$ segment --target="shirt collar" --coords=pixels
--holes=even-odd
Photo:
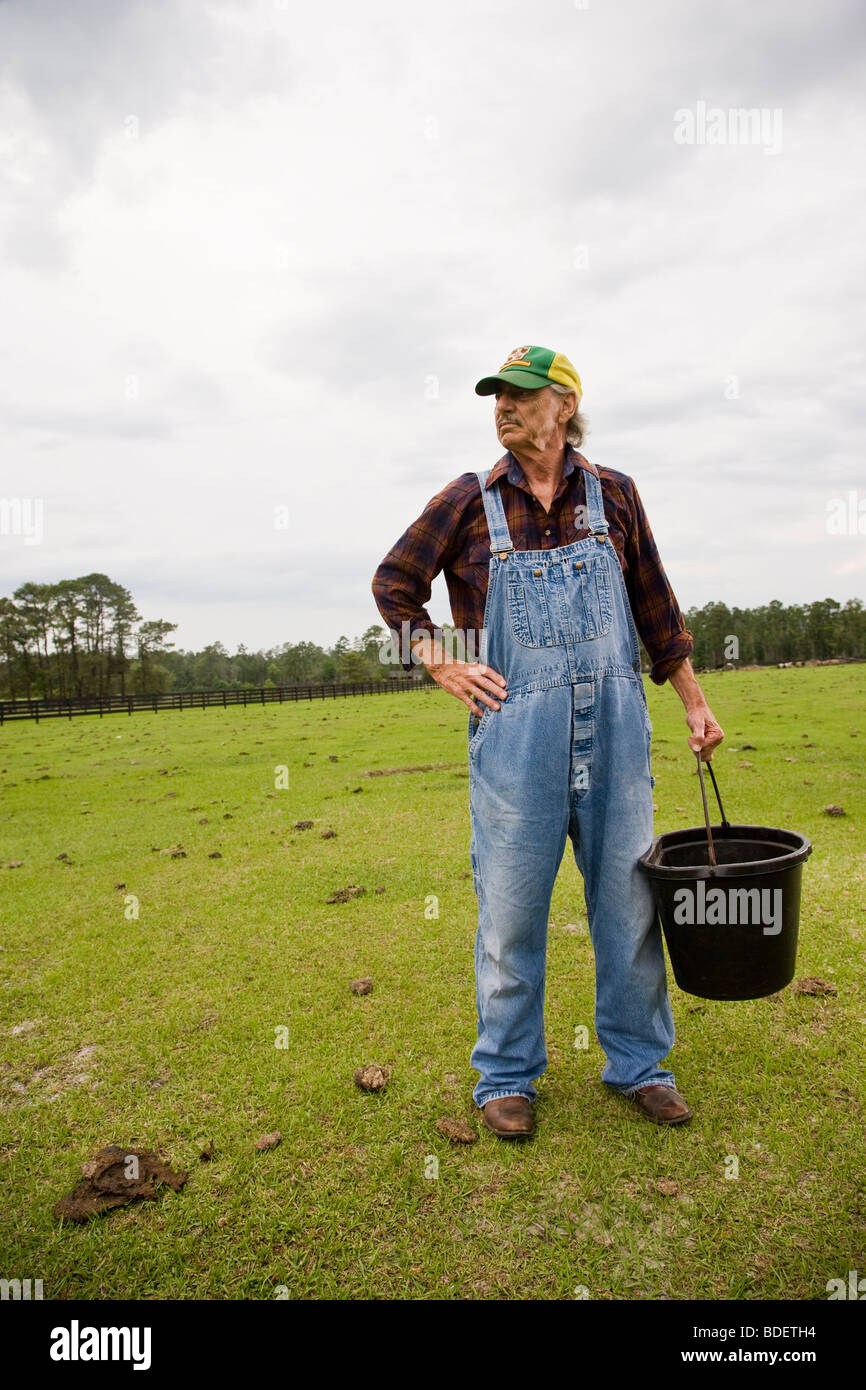
[[[487,488],[504,477],[515,486],[529,487],[522,466],[509,450],[491,469],[486,484]],[[567,478],[579,465],[598,478],[598,472],[595,466],[570,445],[565,445],[562,478]]]

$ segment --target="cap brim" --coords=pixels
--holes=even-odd
[[[500,383],[510,384],[524,389],[538,389],[551,384],[549,378],[527,371],[516,370],[497,374],[481,379],[475,387],[475,393],[481,396],[494,394]]]

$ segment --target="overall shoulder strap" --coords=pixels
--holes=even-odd
[[[498,482],[490,490],[485,485],[491,469],[477,472],[490,539],[492,554],[497,555],[510,552],[514,549],[508,528]]]
[[[600,479],[596,474],[585,468],[583,471],[589,521],[589,528],[593,534],[607,534],[609,526],[605,518],[603,503],[603,497]]]

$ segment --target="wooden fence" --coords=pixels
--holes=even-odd
[[[264,687],[215,691],[178,691],[161,694],[88,696],[84,697],[10,700],[0,702],[0,725],[11,720],[63,717],[71,718],[75,715],[126,713],[130,715],[138,711],[204,709],[214,706],[225,708],[237,705],[261,705],[360,695],[391,693],[430,688],[429,684],[408,676],[378,681]]]

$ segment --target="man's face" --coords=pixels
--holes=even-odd
[[[564,438],[564,427],[574,408],[574,394],[561,396],[548,387],[531,390],[500,383],[495,394],[495,422],[499,441],[510,451],[517,454],[528,447],[534,450],[544,451],[560,437]]]

